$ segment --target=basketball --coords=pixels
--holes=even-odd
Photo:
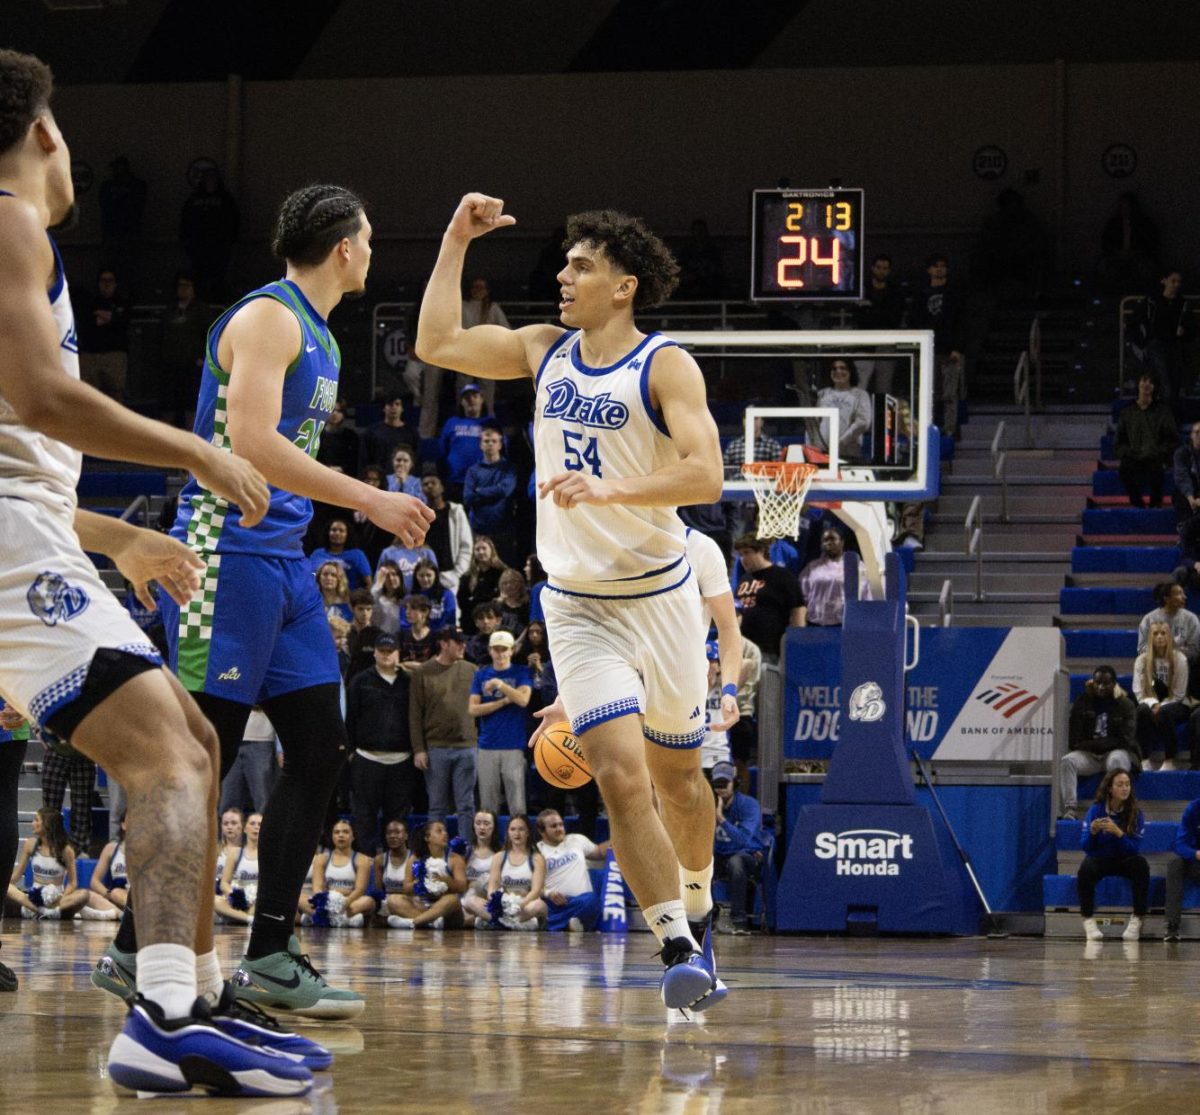
[[[568,722],[563,720],[547,727],[535,743],[534,750],[535,766],[542,779],[550,785],[562,789],[576,789],[587,784],[592,778],[591,772]]]

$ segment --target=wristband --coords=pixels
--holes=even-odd
[[[723,686],[722,691],[722,696],[737,697],[737,686],[731,683]]]

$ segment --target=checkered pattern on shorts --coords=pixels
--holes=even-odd
[[[219,554],[200,552],[206,563],[199,591],[180,609],[179,634],[181,638],[198,638],[204,640],[211,640],[216,597],[221,559]],[[191,545],[191,529],[189,525],[189,545]],[[197,519],[194,514],[192,523]]]

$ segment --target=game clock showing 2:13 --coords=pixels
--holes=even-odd
[[[754,189],[752,196],[752,254],[751,299],[755,301],[804,301],[846,299],[860,300],[862,296],[862,245],[864,198],[863,189]]]

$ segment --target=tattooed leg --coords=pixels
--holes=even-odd
[[[178,944],[191,949],[195,946],[200,885],[208,856],[207,837],[215,735],[205,722],[191,723],[176,691],[178,683],[164,670],[141,673],[122,684],[83,719],[71,737],[71,744],[101,765],[128,790],[126,854],[131,883],[136,895],[139,945]]]

